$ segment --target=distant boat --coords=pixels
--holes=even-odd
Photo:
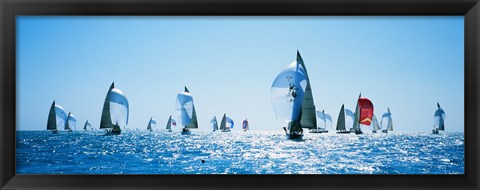
[[[317,118],[321,121],[319,126],[319,122],[317,122],[317,126],[318,125],[316,129],[312,129],[308,132],[313,133],[328,133],[327,126],[328,120],[330,121],[330,125],[332,121],[330,115],[326,114],[323,109],[320,113],[320,111],[317,111]],[[323,126],[321,125],[322,123],[323,125]]]
[[[152,127],[153,128],[156,124],[156,121],[152,118],[154,117],[151,117],[147,126],[147,130],[149,131],[153,131]]]
[[[76,118],[69,112],[68,116],[67,117],[67,121],[65,126],[65,130],[69,132],[72,132],[72,128],[74,128],[75,130],[76,126]]]
[[[217,120],[215,116],[214,116],[212,120],[210,122],[210,126],[212,127],[213,131],[214,132],[218,130],[219,130]]]
[[[372,125],[372,130],[373,128],[372,132],[375,133],[381,129],[379,123],[378,125],[378,121],[374,113],[373,117],[371,125]]]
[[[355,131],[353,127],[354,122],[355,118],[355,113],[349,109],[345,109],[345,112],[346,116],[350,116],[348,118],[350,119],[346,120],[347,125],[345,126],[349,127],[346,129],[352,133],[356,132]]]
[[[65,111],[61,106],[56,104],[54,100],[49,111],[49,112],[47,124],[47,130],[53,131],[51,132],[54,133],[58,133],[58,128],[61,128],[65,126],[67,119],[67,115]]]
[[[350,111],[351,112],[350,110],[344,108],[344,104],[342,104],[337,121],[337,127],[336,125],[337,134],[348,134],[351,132],[350,129],[347,129],[347,126],[351,126],[352,125],[348,125],[346,121],[346,116],[353,116],[353,112],[352,115],[348,115],[346,112],[346,111]],[[354,120],[353,118],[352,121]]]
[[[230,132],[233,127],[234,127],[234,123],[232,119],[226,116],[226,114],[224,114],[221,121],[220,128],[221,132]]]
[[[196,113],[192,95],[190,94],[188,89],[185,86],[184,92],[182,92],[177,95],[177,99],[176,104],[177,113],[179,116],[181,124],[181,126],[185,126],[182,130],[182,134],[190,134],[190,130],[188,129],[197,129],[198,125]]]
[[[83,130],[88,131],[89,127],[91,130],[91,126],[92,126],[90,122],[89,121],[88,119],[85,123]]]
[[[360,93],[357,103],[356,107],[355,118],[353,127],[355,131],[355,134],[363,134],[362,130],[361,132],[360,124],[368,126],[370,126],[372,121],[373,114],[374,108],[372,102],[367,98],[362,98]]]
[[[317,128],[315,108],[309,78],[302,58],[299,52],[297,50],[297,59],[286,67],[287,68],[280,72],[275,79],[271,88],[271,97],[272,103],[277,119],[282,119],[287,123],[288,127],[284,127],[288,139],[303,139],[303,128],[313,129]]]
[[[117,135],[121,133],[121,126],[125,127],[128,125],[129,111],[129,106],[128,101],[126,97],[121,90],[114,87],[113,81],[108,91],[104,102],[101,119],[100,125],[100,129],[105,129],[108,135],[112,134]]]
[[[387,108],[387,112],[383,114],[381,122],[381,125],[383,129],[382,132],[384,133],[388,133],[388,131],[393,131],[393,123],[391,115],[392,115],[389,109],[390,108]]]
[[[435,111],[434,118],[434,128],[432,132],[434,134],[439,134],[439,131],[444,131],[445,129],[444,123],[445,119],[445,113],[441,107],[440,106],[438,102],[437,103],[437,110]]]
[[[249,124],[247,118],[243,121],[242,126],[242,128],[244,131],[245,132],[249,130]]]
[[[167,132],[172,132],[171,126],[176,126],[176,122],[173,118],[172,120],[172,116],[170,116],[167,122],[166,129]]]

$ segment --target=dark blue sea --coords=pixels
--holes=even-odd
[[[193,130],[192,135],[182,135],[178,132],[148,131],[125,131],[119,136],[105,136],[103,131],[77,131],[69,133],[61,131],[57,134],[53,134],[49,131],[17,131],[16,142],[16,174],[464,174],[464,133],[443,133],[439,135],[433,135],[429,133],[410,133],[398,132],[357,135],[353,134],[314,134],[306,133],[303,141],[294,141],[286,139],[283,131],[265,132],[260,131],[236,132],[203,132]]]

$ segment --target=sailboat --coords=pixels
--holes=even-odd
[[[230,132],[233,127],[234,127],[234,123],[232,119],[226,116],[226,114],[224,114],[221,121],[220,128],[221,132]]]
[[[151,117],[147,126],[147,130],[149,131],[153,131],[152,127],[153,128],[156,124],[156,121],[152,118],[154,117]]]
[[[217,120],[215,116],[214,116],[212,120],[210,122],[210,126],[212,127],[213,131],[214,132],[218,130],[219,130]]]
[[[245,132],[249,130],[249,124],[247,118],[243,121],[242,128],[244,131]]]
[[[54,100],[49,111],[49,112],[47,124],[47,130],[53,131],[51,132],[54,133],[58,133],[58,128],[64,127],[65,124],[67,120],[67,115],[65,111],[61,106],[56,104]]]
[[[388,131],[393,131],[393,123],[391,115],[392,115],[389,109],[390,108],[387,108],[387,112],[383,114],[381,122],[381,125],[383,129],[382,132],[384,133],[388,133]]]
[[[444,131],[445,111],[444,113],[443,109],[440,106],[438,102],[437,103],[437,110],[435,111],[434,118],[434,128],[432,132],[434,134],[439,134],[439,131]]]
[[[374,133],[378,133],[376,132],[381,129],[379,123],[378,125],[378,121],[374,113],[371,124],[372,126],[372,130],[373,128],[372,132]]]
[[[374,108],[372,102],[367,98],[362,98],[360,93],[358,100],[357,101],[357,102],[354,122],[353,127],[355,131],[355,134],[363,134],[362,130],[361,132],[360,124],[368,126],[370,126],[372,121],[373,114]]]
[[[302,58],[299,52],[297,50],[297,59],[286,67],[287,68],[280,72],[275,79],[271,88],[271,97],[272,103],[277,119],[280,119],[286,122],[288,127],[284,127],[288,139],[303,139],[303,128],[313,129],[317,128],[315,108],[312,92],[306,69]]]
[[[88,131],[89,128],[91,128],[91,124],[88,119],[85,123],[83,130],[86,131]]]
[[[336,131],[337,129],[337,134],[348,134],[350,133],[350,129],[347,130],[347,126],[349,126],[345,120],[346,119],[345,116],[347,116],[346,112],[347,110],[351,112],[350,110],[346,109],[344,104],[343,103],[341,109],[340,107],[340,112],[338,113],[337,126]]]
[[[65,130],[69,132],[72,132],[72,128],[74,128],[75,130],[76,124],[76,119],[70,111],[67,117],[67,121],[65,126]]]
[[[167,132],[172,132],[171,126],[176,126],[176,122],[173,118],[172,120],[172,116],[170,116],[167,122],[166,129]]]
[[[128,101],[126,97],[121,90],[115,87],[113,81],[108,91],[104,102],[101,119],[100,125],[100,129],[105,129],[108,135],[119,135],[121,132],[121,126],[125,127],[128,125],[129,111],[129,106]]]
[[[327,126],[327,120],[330,120],[332,123],[331,118],[327,113],[326,115],[323,109],[320,113],[320,111],[317,111],[317,118],[321,121],[320,126],[318,121],[317,123],[317,128],[309,131],[311,133],[328,133],[328,130],[326,130]],[[323,126],[321,125],[322,123],[323,125]]]
[[[177,99],[176,104],[177,113],[179,116],[181,124],[181,126],[185,126],[182,130],[182,134],[190,134],[190,130],[188,129],[196,129],[198,128],[198,124],[197,119],[195,108],[193,101],[193,98],[186,86],[183,93],[182,92],[177,95]]]

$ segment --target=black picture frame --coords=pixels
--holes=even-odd
[[[479,189],[479,157],[480,153],[479,140],[479,91],[480,19],[480,0],[137,0],[105,0],[101,1],[85,0],[0,0],[1,33],[0,38],[1,49],[0,80],[1,89],[0,98],[0,189],[196,189],[428,189]],[[464,15],[465,25],[465,175],[459,175],[15,175],[15,121],[16,115],[15,25],[15,18],[20,15],[276,15]]]

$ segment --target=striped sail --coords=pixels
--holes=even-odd
[[[65,130],[72,131],[72,127],[74,130],[76,126],[76,119],[73,114],[69,113],[67,117],[67,121],[65,126]]]
[[[103,107],[101,120],[100,125],[100,129],[110,128],[114,128],[114,125],[118,125],[120,127],[124,127],[128,125],[129,111],[129,105],[128,101],[126,97],[121,90],[114,87],[114,83],[112,83],[107,93]]]
[[[444,110],[440,107],[439,103],[437,103],[437,110],[435,111],[434,118],[434,129],[444,131],[445,129],[444,123],[445,119],[445,114]]]
[[[218,126],[217,120],[215,116],[214,116],[212,120],[210,122],[210,126],[212,127],[213,131],[217,131],[219,129]]]
[[[176,108],[179,119],[181,126],[185,126],[185,128],[198,128],[198,126],[195,109],[193,101],[193,98],[186,87],[185,86],[185,91],[180,93],[177,95]]]
[[[152,131],[154,126],[156,125],[156,122],[153,118],[152,116],[149,121],[147,126],[147,130]]]
[[[56,130],[65,126],[66,124],[67,119],[67,115],[64,109],[64,108],[59,105],[56,104],[54,100],[53,102],[50,109],[47,124],[47,130]]]
[[[90,128],[91,128],[92,125],[91,124],[88,119],[85,123],[84,128],[82,128],[86,131]]]
[[[389,131],[393,131],[393,126],[392,119],[391,115],[392,115],[389,109],[390,108],[387,108],[387,112],[382,115],[382,119],[381,124],[382,128],[387,130]]]

